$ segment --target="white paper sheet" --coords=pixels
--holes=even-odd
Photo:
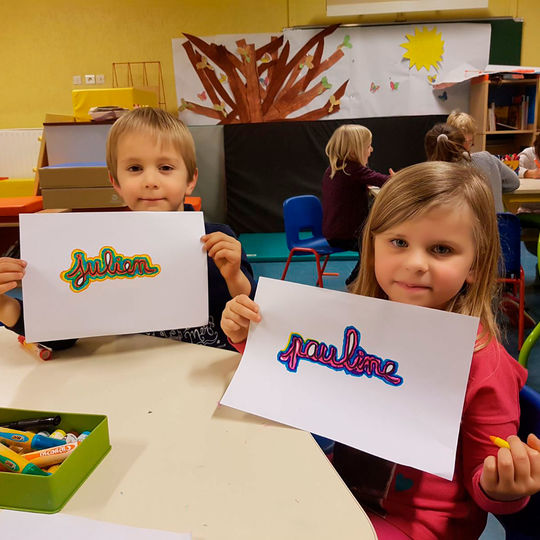
[[[255,300],[260,305],[262,322],[252,325],[243,358],[222,400],[222,404],[318,434],[398,463],[417,468],[448,479],[452,478],[462,409],[478,324],[477,318],[260,277]],[[295,365],[291,357],[278,360],[279,353],[287,348],[293,332],[301,335],[304,339],[337,346],[337,358],[341,357],[345,332],[348,327],[350,340],[359,332],[359,345],[365,353],[379,357],[380,370],[385,376],[354,375],[339,367],[332,368],[324,363],[301,359]],[[388,359],[396,364],[384,364]],[[317,345],[308,348],[313,352]]]
[[[109,212],[94,213],[26,214],[20,215],[21,258],[29,262],[23,282],[24,316],[27,341],[31,342],[101,335],[111,335],[183,328],[208,324],[208,312],[207,259],[199,238],[204,234],[203,215],[199,212]],[[147,268],[154,269],[131,278],[119,277],[117,271],[100,280],[90,280],[86,287],[77,280],[62,279],[61,274],[73,266],[73,251],[83,251],[87,260],[98,258],[103,248],[113,248],[115,253],[133,261],[147,256]],[[126,268],[135,264],[128,261]],[[81,289],[77,293],[72,287]]]
[[[49,515],[25,512],[5,511],[0,511],[0,527],[2,540],[20,540],[34,538],[42,540],[56,540],[67,537],[74,537],[78,540],[149,540],[191,540],[193,536],[189,533],[177,533],[153,529],[139,528],[99,521],[61,513]]]

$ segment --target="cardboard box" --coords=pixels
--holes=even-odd
[[[124,207],[125,204],[120,196],[115,192],[111,185],[107,187],[71,188],[64,188],[52,189],[48,188],[42,189],[43,205],[43,209],[60,208],[91,208]]]
[[[88,111],[91,107],[108,106],[116,106],[131,109],[137,106],[147,106],[158,107],[158,95],[154,91],[133,87],[121,88],[86,89],[72,90],[72,98],[74,115],[78,121],[91,121]]]
[[[102,415],[80,414],[16,409],[0,408],[0,422],[5,422],[30,418],[55,416],[59,414],[62,419],[58,427],[67,432],[72,431],[91,431],[90,435],[83,441],[61,465],[57,471],[49,476],[38,476],[7,472],[0,472],[0,508],[47,513],[55,513],[61,509],[109,451],[111,447],[109,439],[107,416]]]
[[[63,163],[65,164],[43,167],[39,168],[40,187],[43,189],[56,188],[77,188],[100,187],[111,187],[111,183],[108,175],[108,171],[105,163]]]

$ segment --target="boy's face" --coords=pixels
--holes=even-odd
[[[113,181],[113,186],[131,210],[138,211],[184,211],[184,197],[191,194],[197,182],[197,170],[192,178],[188,178],[188,174],[183,158],[170,142],[164,142],[160,144],[148,132],[140,131],[123,134],[119,139],[117,151],[117,181]]]

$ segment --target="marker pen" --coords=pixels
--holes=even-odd
[[[41,436],[27,431],[21,431],[4,427],[0,427],[0,443],[19,446],[23,448],[25,451],[36,450],[58,446],[64,444],[64,441]]]
[[[40,476],[49,476],[49,473],[42,471],[39,467],[25,459],[25,458],[17,454],[4,445],[0,443],[0,463],[8,472],[28,474]]]
[[[52,359],[52,349],[41,344],[35,343],[30,343],[25,340],[24,336],[19,335],[18,340],[22,346],[33,352],[35,354],[41,359],[46,361]]]
[[[28,461],[40,467],[48,467],[63,462],[77,447],[81,443],[75,442],[76,443],[63,444],[65,445],[45,449],[25,454],[22,456]]]
[[[0,423],[0,426],[4,426],[11,429],[26,430],[31,430],[33,429],[37,430],[47,426],[56,426],[60,424],[61,418],[59,414],[53,417],[33,418],[9,422]]]

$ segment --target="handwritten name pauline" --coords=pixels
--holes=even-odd
[[[277,354],[277,359],[285,365],[290,372],[297,372],[299,360],[306,360],[326,366],[337,371],[343,371],[347,374],[354,376],[376,377],[388,384],[396,387],[403,383],[403,378],[397,374],[399,363],[388,359],[384,360],[377,356],[369,354],[360,346],[360,333],[354,326],[348,326],[344,332],[342,350],[339,358],[337,347],[333,345],[329,345],[312,339],[305,340],[300,334],[291,333],[287,346]]]
[[[76,293],[86,290],[92,281],[101,281],[108,279],[147,277],[154,277],[160,273],[161,267],[153,263],[148,255],[135,255],[130,257],[117,253],[114,248],[105,245],[100,251],[97,257],[91,258],[82,250],[74,250],[71,255],[72,262],[70,268],[60,274],[62,280],[69,283],[71,290]]]

